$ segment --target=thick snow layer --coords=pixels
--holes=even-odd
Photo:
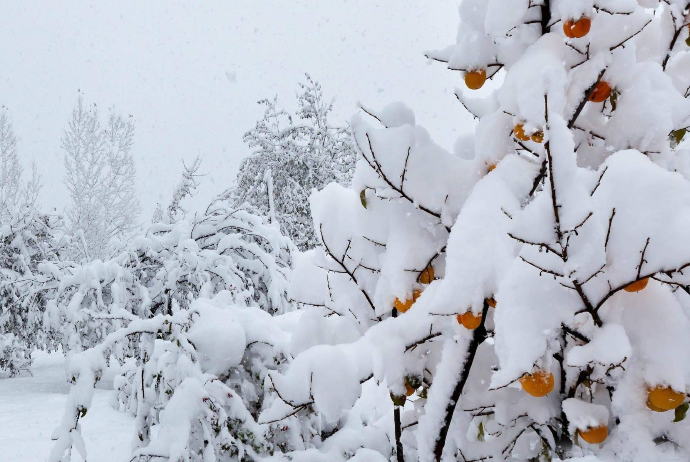
[[[64,366],[64,359],[60,353],[46,354],[36,352],[32,369],[34,377],[4,378],[0,380],[0,460],[11,462],[17,461],[28,462],[43,462],[47,460],[54,442],[50,438],[51,433],[61,420],[69,390],[69,384],[65,381]],[[87,450],[91,458],[100,462],[122,462],[130,459],[130,445],[134,424],[133,418],[128,414],[117,411],[110,406],[112,372],[108,372],[95,390],[92,406],[86,416],[80,420]],[[75,453],[73,462],[81,462],[81,458]]]
[[[587,402],[573,398],[563,400],[562,406],[570,424],[569,432],[573,433],[577,430],[585,430],[592,428],[603,426],[608,426],[609,412],[607,407],[602,405]]]
[[[620,364],[632,355],[631,347],[624,329],[622,326],[615,324],[608,324],[597,330],[595,335],[588,344],[573,347],[569,352],[567,356],[567,365],[580,367],[585,366],[590,363],[598,363],[606,366]]]
[[[241,362],[244,353],[246,344],[245,333],[241,326],[236,322],[221,309],[210,305],[203,305],[198,303],[199,318],[193,325],[188,334],[188,338],[193,342],[199,354],[203,371],[215,375],[223,374]]]

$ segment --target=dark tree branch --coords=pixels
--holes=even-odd
[[[559,252],[546,243],[542,243],[532,242],[526,240],[515,236],[511,233],[508,233],[508,236],[517,241],[525,244],[539,247],[545,249],[550,252],[556,255],[562,259],[563,255]]]
[[[602,173],[599,178],[596,185],[592,191],[591,190],[590,196],[594,196],[593,195],[596,191],[600,185],[603,178],[605,174],[608,169],[608,165],[602,172]]]
[[[325,240],[323,233],[323,225],[321,222],[319,230],[321,236],[321,240],[327,253],[333,260],[337,262],[342,269],[347,273],[350,278],[357,286],[362,294],[364,295],[371,309],[375,311],[375,307],[369,295],[363,288],[359,287],[358,281],[353,272],[348,269],[344,262],[345,254],[341,261],[332,253]],[[347,253],[347,249],[345,253]],[[348,248],[349,250],[349,243]]]
[[[640,261],[638,265],[637,272],[637,279],[640,279],[640,277],[642,266],[645,262],[645,261],[644,257],[648,246],[650,241],[650,240],[649,236],[646,241],[645,245],[641,253],[641,256]]]
[[[651,18],[643,27],[634,34],[624,40],[618,44],[610,48],[610,51],[614,51],[615,49],[624,45],[625,43],[633,38],[643,31],[652,21]],[[677,37],[674,40],[675,43],[675,40]]]
[[[612,227],[613,218],[614,218],[616,211],[615,207],[614,209],[613,207],[612,212],[612,213],[609,219],[608,228],[605,243],[605,249],[606,251],[609,240]]]
[[[565,277],[564,275],[551,270],[546,269],[539,266],[525,259],[524,257],[520,256],[519,258],[526,263],[532,266],[538,270],[542,273],[547,273],[553,275],[555,279],[555,277]]]
[[[400,187],[395,186],[388,178],[383,171],[376,157],[369,134],[367,132],[366,136],[372,157],[372,161],[371,163],[362,151],[362,154],[365,159],[374,170],[378,172],[381,177],[388,185],[392,189],[409,202],[421,210],[432,216],[433,216],[441,221],[441,214],[433,211],[420,204],[416,204],[414,200]],[[450,227],[444,226],[449,231],[450,231]]]
[[[446,407],[445,416],[434,447],[434,454],[436,462],[440,462],[441,460],[448,433],[454,412],[459,401],[465,384],[467,381],[475,356],[479,346],[487,337],[487,331],[485,327],[485,322],[487,315],[489,306],[486,300],[484,303],[481,323],[479,327],[473,331],[473,335],[468,347],[467,355],[460,375]]]
[[[572,129],[577,119],[584,108],[589,99],[591,95],[594,91],[597,85],[601,80],[607,68],[604,68],[599,74],[596,80],[589,89],[585,92],[584,97],[581,101],[572,117],[568,123],[568,128]]]

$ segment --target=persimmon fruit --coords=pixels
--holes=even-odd
[[[531,139],[529,135],[526,135],[523,124],[516,124],[513,130],[514,137],[521,141],[528,141]]]
[[[572,19],[566,20],[563,24],[563,30],[566,37],[571,38],[581,38],[587,35],[591,28],[591,18],[583,17],[577,20]]]
[[[552,373],[541,370],[530,374],[526,374],[521,377],[519,381],[524,391],[534,397],[544,397],[554,389],[554,377]]]
[[[605,441],[608,435],[608,426],[599,426],[597,427],[592,427],[585,430],[578,430],[579,437],[585,441],[590,444],[599,444]]]
[[[430,264],[428,267],[423,270],[419,277],[419,282],[422,284],[429,284],[433,281],[435,277],[435,273],[433,268]]]
[[[464,77],[465,84],[469,89],[474,90],[480,89],[486,81],[486,69],[478,69],[466,73]]]
[[[608,99],[611,94],[612,89],[608,83],[604,81],[599,81],[596,85],[592,93],[590,94],[589,99],[590,102],[599,103],[603,102]]]
[[[495,309],[497,304],[495,299],[491,297],[492,298],[487,298],[486,301],[489,306]]]
[[[649,278],[644,278],[644,279],[634,282],[625,287],[624,290],[627,292],[638,292],[644,289],[647,285],[649,281]]]
[[[409,310],[417,299],[421,295],[422,291],[418,289],[413,290],[413,295],[411,299],[408,299],[403,302],[396,298],[394,302],[394,306],[400,313],[404,313]]]
[[[649,409],[655,410],[654,408],[662,410],[656,412],[663,412],[674,409],[682,404],[685,400],[685,394],[674,390],[668,386],[658,386],[649,389],[648,400],[648,408],[650,403],[653,407]]]
[[[482,314],[475,315],[471,312],[467,312],[459,315],[457,315],[457,321],[467,329],[472,330],[477,329],[481,324],[482,318]]]

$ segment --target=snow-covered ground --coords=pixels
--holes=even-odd
[[[48,457],[52,446],[51,433],[61,420],[69,387],[64,378],[64,357],[60,354],[37,353],[33,368],[33,377],[6,378],[0,379],[0,460],[10,462],[44,462]],[[81,421],[89,459],[100,462],[120,462],[129,460],[131,438],[133,434],[133,419],[130,415],[116,411],[108,403],[112,390],[112,374],[109,374],[99,385],[94,395],[93,406]],[[82,461],[75,451],[73,461]]]

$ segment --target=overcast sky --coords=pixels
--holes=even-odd
[[[69,200],[64,186],[60,138],[80,89],[87,103],[96,103],[104,115],[110,105],[135,118],[137,129],[135,148],[144,221],[148,221],[157,201],[167,203],[181,173],[182,161],[203,155],[205,177],[197,201],[200,205],[232,184],[240,160],[249,153],[241,137],[263,113],[255,101],[276,94],[292,107],[297,83],[307,71],[322,84],[325,94],[336,98],[335,117],[344,122],[355,112],[358,101],[375,108],[400,99],[416,111],[418,123],[424,124],[440,144],[450,149],[457,135],[470,129],[471,120],[452,95],[461,76],[423,58],[424,51],[453,43],[458,22],[457,0],[232,0],[224,2],[120,1],[25,2],[1,0],[0,33],[1,52],[0,103],[7,107],[19,139],[19,150],[27,165],[34,158],[44,178],[42,206],[62,210]]]

